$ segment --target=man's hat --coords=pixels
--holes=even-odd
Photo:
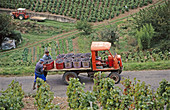
[[[44,62],[44,59],[41,58],[40,61],[43,62]]]
[[[46,49],[45,53],[49,53],[48,49],[47,51]]]

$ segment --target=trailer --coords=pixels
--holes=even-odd
[[[68,69],[67,67],[67,63],[69,62],[63,62],[59,64],[52,62],[52,64],[54,64],[49,70],[48,68],[48,72],[53,72],[62,71],[66,72],[63,75],[62,79],[65,84],[69,84],[68,83],[71,77],[72,78],[78,78],[78,75],[81,73],[87,73],[88,75],[88,77],[93,77],[96,71],[97,73],[98,71],[105,72],[109,72],[111,73],[107,76],[110,78],[114,80],[116,84],[120,82],[121,78],[120,73],[122,72],[123,68],[122,59],[121,61],[121,56],[116,54],[117,53],[112,54],[110,50],[111,46],[111,43],[107,42],[92,42],[91,47],[91,54],[89,58],[89,62],[84,62],[81,60],[79,61],[81,62],[71,62]],[[57,58],[58,60],[62,59],[62,60],[66,58],[61,57],[63,56],[61,54],[59,58]],[[85,59],[85,58],[80,57],[78,58],[75,57],[75,55],[73,59]],[[71,65],[71,63],[79,64],[79,66],[73,65]],[[86,65],[82,66],[82,65],[86,63]],[[65,69],[64,67],[65,65]]]
[[[46,20],[46,17],[42,17],[34,16],[29,18],[31,19],[29,20],[40,22],[42,22]]]

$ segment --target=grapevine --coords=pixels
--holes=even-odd
[[[38,1],[30,0],[32,1],[24,0],[26,1],[12,0],[1,1],[0,6],[3,8],[10,8],[12,9],[21,7],[21,6],[36,12],[49,12],[53,14],[57,14],[62,15],[69,16],[73,18],[75,18],[79,20],[86,20],[90,22],[103,21],[103,20],[113,18],[115,15],[118,16],[122,13],[125,13],[125,11],[129,11],[129,7],[130,9],[134,9],[138,7],[138,6],[141,7],[148,5],[150,3],[152,3],[152,0],[134,0],[125,0],[127,1],[119,0],[105,0],[107,1],[101,0],[58,0],[47,0],[43,1],[37,0]],[[114,9],[111,8],[114,7]],[[126,9],[125,7],[126,5]]]

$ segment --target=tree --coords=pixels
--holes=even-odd
[[[137,36],[138,46],[140,50],[149,49],[151,45],[151,40],[153,37],[154,33],[155,33],[153,28],[151,24],[145,24],[147,25],[143,25],[142,29],[141,27],[139,31],[137,29],[136,38]]]
[[[153,47],[156,46],[160,46],[157,48],[163,49],[161,50],[166,50],[170,49],[170,44],[169,46],[170,40],[169,34],[170,36],[169,29],[170,29],[169,20],[170,15],[169,11],[170,1],[166,1],[168,2],[164,2],[166,3],[162,5],[162,3],[160,6],[156,6],[149,8],[141,10],[140,11],[139,13],[134,16],[133,17],[134,21],[133,23],[137,26],[135,27],[139,30],[141,30],[139,29],[143,27],[143,25],[147,24],[151,24],[153,27],[155,31],[155,35],[154,36],[151,40],[152,42],[151,46]]]
[[[13,22],[12,24],[12,20],[10,16],[4,13],[2,14],[0,14],[0,19],[1,17],[0,22],[0,47],[2,43],[5,39],[5,37],[9,37],[8,38],[16,40],[16,44],[18,44],[22,39],[21,33],[15,30],[15,26]]]
[[[91,24],[86,21],[78,21],[75,26],[79,31],[84,31],[85,34],[89,34],[93,31],[92,26]]]
[[[0,45],[1,45],[5,38],[5,37],[10,36],[11,33],[12,35],[12,32],[15,28],[13,24],[12,26],[12,21],[10,16],[4,13],[0,14]]]
[[[6,37],[12,38],[10,39],[15,39],[16,40],[16,44],[18,44],[22,39],[21,33],[18,31],[14,31],[16,30],[12,31],[10,35]]]
[[[105,29],[104,30],[100,32],[101,38],[102,41],[106,41],[111,42],[113,46],[116,46],[116,42],[120,41],[119,40],[119,37],[117,27],[113,25],[112,26],[110,25],[109,27],[105,27]]]

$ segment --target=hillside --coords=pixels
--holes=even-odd
[[[78,20],[86,20],[89,22],[100,22],[104,20],[113,19],[114,17],[129,11],[130,9],[134,9],[148,5],[155,1],[156,0],[4,0],[0,0],[0,7],[3,8],[17,9],[18,8],[27,8],[28,10],[36,12],[49,13],[65,16],[66,16],[77,19]]]
[[[120,37],[119,42],[115,47],[112,46],[111,50],[115,49],[117,53],[122,55],[122,59],[125,65],[125,70],[129,70],[160,69],[169,69],[168,64],[169,66],[169,55],[168,51],[162,53],[162,51],[157,49],[155,50],[152,49],[144,51],[136,51],[137,44],[136,43],[135,33],[136,29],[132,23],[133,19],[129,16],[136,13],[141,9],[141,8],[137,8],[119,16],[114,18],[110,20],[106,20],[102,22],[90,23],[95,25],[93,25],[93,31],[90,35],[86,35],[81,31],[75,30],[75,23],[62,23],[55,21],[47,20],[44,22],[38,22],[27,20],[16,20],[18,19],[13,20],[14,24],[18,27],[15,28],[22,33],[23,40],[21,44],[15,49],[4,51],[1,50],[0,55],[1,59],[0,60],[0,75],[18,75],[28,73],[33,73],[35,63],[43,56],[45,49],[48,49],[54,60],[58,54],[77,53],[81,53],[90,52],[90,46],[92,41],[102,40],[98,38],[99,34],[108,27],[112,26],[118,27]],[[164,1],[153,0],[153,4],[158,5],[163,5]],[[150,10],[154,5],[151,4],[147,6]],[[44,12],[48,14],[50,12]],[[43,1],[39,2],[42,3]]]

